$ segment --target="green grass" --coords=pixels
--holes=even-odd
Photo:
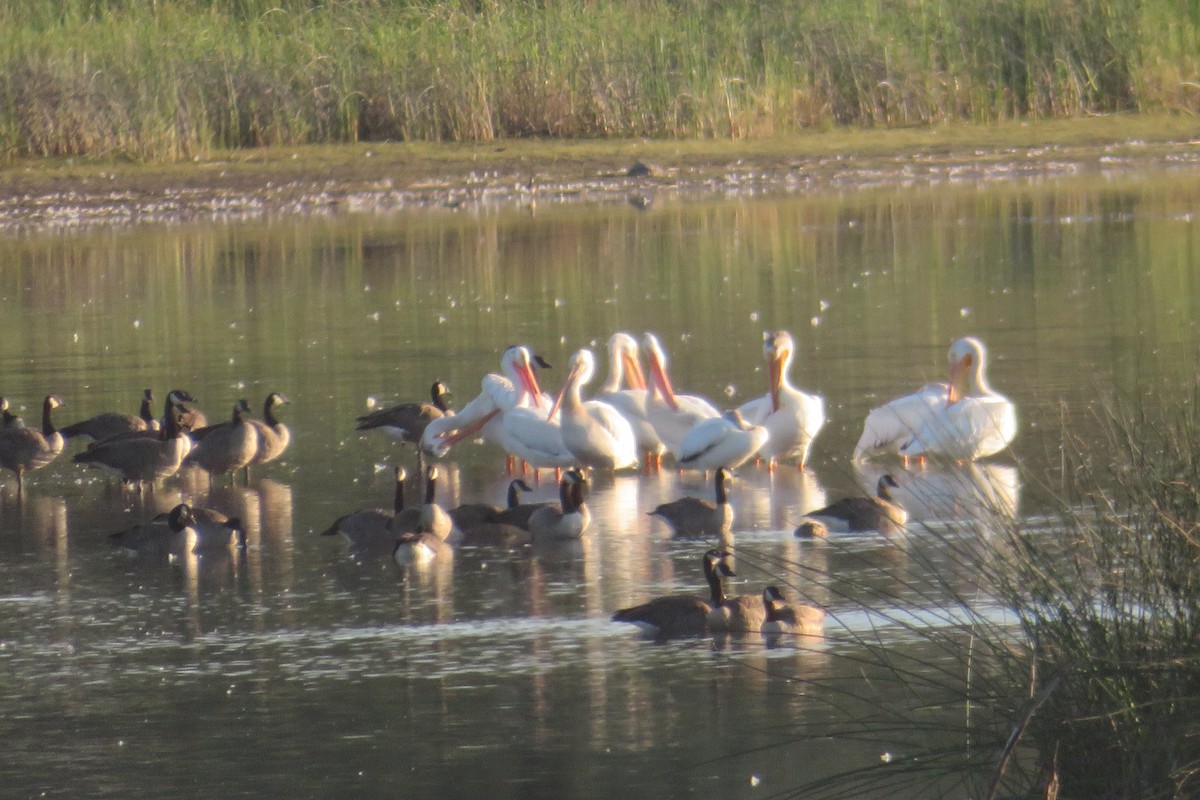
[[[577,0],[515,1],[289,0],[63,0],[57,3],[15,0],[0,10],[0,157],[114,155],[140,160],[173,160],[229,148],[370,141],[485,141],[523,137],[607,138],[622,137],[753,139],[845,124],[870,128],[1071,117],[1120,111],[1171,112],[1200,110],[1200,17],[1190,0],[830,0],[820,3],[685,0],[620,3]]]

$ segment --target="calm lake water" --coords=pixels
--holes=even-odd
[[[885,770],[889,760],[943,744],[964,747],[961,734],[897,729],[874,738],[851,735],[856,720],[881,713],[872,652],[912,656],[933,686],[950,658],[913,631],[945,625],[943,612],[972,591],[972,572],[948,542],[987,531],[959,524],[985,501],[1037,524],[1050,507],[1063,424],[1099,444],[1089,418],[1099,396],[1142,397],[1151,405],[1194,382],[1200,297],[1200,183],[1193,172],[920,187],[651,206],[587,205],[479,211],[434,210],[236,224],[123,228],[9,236],[0,245],[0,390],[32,422],[47,391],[62,395],[61,425],[106,410],[135,410],[141,389],[187,388],[215,418],[244,396],[258,409],[268,391],[285,391],[293,445],[283,460],[258,470],[246,489],[177,477],[142,504],[64,457],[30,477],[22,504],[7,473],[0,490],[0,775],[8,797],[678,797],[772,797],[839,772]],[[700,479],[671,472],[598,477],[590,497],[594,525],[581,548],[552,551],[469,549],[426,571],[349,560],[340,541],[317,535],[342,513],[390,503],[392,464],[415,464],[413,451],[353,430],[368,403],[423,399],[438,378],[465,404],[508,343],[525,342],[554,365],[541,379],[556,390],[571,352],[584,345],[602,351],[613,330],[656,331],[670,354],[675,386],[730,406],[763,393],[762,330],[788,328],[798,341],[793,383],[825,395],[829,422],[815,444],[810,470],[741,468],[735,488],[739,594],[775,582],[828,607],[827,639],[769,646],[758,636],[653,643],[608,618],[614,610],[658,594],[704,590],[698,562],[706,543],[674,540],[645,514],[661,501],[710,491]],[[870,407],[944,374],[948,343],[973,333],[990,345],[992,385],[1018,403],[1021,429],[1013,448],[968,471],[895,472],[918,527],[902,540],[862,534],[801,543],[791,533],[800,514],[875,483],[880,468],[857,472],[847,460]],[[183,499],[219,507],[247,520],[251,545],[244,557],[148,568],[114,554],[106,536]],[[468,444],[451,452],[443,504],[502,499],[507,482],[500,452]],[[531,499],[554,496],[545,481]],[[913,796],[934,795],[929,778]]]

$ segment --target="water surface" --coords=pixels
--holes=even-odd
[[[63,396],[62,424],[111,408],[134,411],[141,389],[187,388],[215,418],[245,396],[257,407],[269,391],[285,391],[294,444],[283,460],[257,471],[248,488],[179,477],[141,501],[63,458],[30,478],[23,503],[7,475],[0,494],[1,730],[7,752],[0,772],[13,796],[613,796],[753,796],[773,794],[841,770],[879,768],[930,735],[901,732],[867,741],[837,735],[874,712],[863,640],[925,663],[933,686],[956,661],[914,631],[946,625],[954,595],[971,596],[974,575],[953,542],[988,532],[961,522],[984,504],[1041,524],[1053,494],[1062,425],[1098,441],[1090,416],[1099,397],[1165,399],[1194,381],[1200,277],[1200,185],[1191,174],[1155,174],[816,194],[677,204],[456,211],[448,209],[247,224],[124,227],[8,237],[0,251],[0,390],[32,421],[46,392]],[[684,493],[709,494],[702,478],[670,472],[597,478],[590,499],[594,527],[580,547],[549,550],[468,549],[426,571],[349,560],[338,541],[316,535],[344,512],[389,503],[392,463],[415,464],[413,452],[352,429],[367,404],[422,399],[438,378],[465,404],[507,343],[526,342],[555,366],[542,379],[555,389],[575,348],[602,348],[613,330],[657,331],[669,352],[675,385],[730,406],[763,393],[762,330],[789,328],[798,342],[793,383],[825,395],[830,422],[817,440],[809,471],[741,468],[735,490],[739,593],[778,581],[831,611],[827,639],[768,646],[759,636],[654,643],[607,619],[615,609],[661,593],[700,590],[699,557],[706,543],[672,540],[645,512]],[[791,533],[801,513],[874,484],[881,468],[854,471],[847,459],[870,407],[944,374],[948,343],[971,332],[990,345],[993,385],[1018,403],[1022,429],[1012,449],[973,469],[896,472],[919,528],[901,540],[869,535],[801,543]],[[182,499],[218,506],[248,521],[251,545],[244,557],[149,567],[117,557],[106,536]],[[452,452],[442,502],[501,501],[507,482],[499,452],[470,444]],[[856,689],[835,702],[806,682],[841,678]],[[980,613],[1004,619],[980,597]],[[554,496],[546,481],[532,499]]]

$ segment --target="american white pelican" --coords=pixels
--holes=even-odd
[[[560,469],[574,465],[576,460],[563,442],[557,418],[546,419],[553,401],[543,394],[533,371],[534,358],[524,346],[513,346],[506,350],[502,359],[502,368],[508,377],[489,375],[483,379],[483,392],[451,419],[436,420],[427,427],[423,440],[434,455],[442,455],[454,444],[481,431],[488,440],[497,443],[512,457],[519,458],[537,471],[544,468]]]
[[[549,414],[552,419],[559,412],[560,435],[563,443],[576,459],[576,466],[587,466],[610,471],[636,466],[638,462],[637,443],[632,426],[614,407],[602,401],[594,400],[583,401],[580,388],[591,380],[595,371],[595,357],[589,349],[579,349],[572,357],[567,377]]]
[[[671,527],[673,535],[682,537],[701,536],[727,537],[731,534],[734,515],[734,510],[728,500],[727,481],[732,480],[732,474],[723,467],[717,469],[714,480],[716,504],[699,498],[688,496],[657,506],[649,515],[658,517]]]
[[[769,436],[768,429],[761,425],[750,425],[736,408],[719,417],[700,421],[689,430],[682,439],[677,456],[677,462],[680,468],[708,471],[722,467],[735,468],[754,456],[767,443]]]
[[[608,345],[610,367],[608,377],[593,398],[610,404],[620,412],[632,426],[640,454],[645,458],[647,466],[652,468],[660,465],[661,457],[667,450],[649,421],[647,411],[649,396],[648,385],[638,359],[638,342],[629,333],[617,332],[610,337]],[[628,389],[622,385],[627,382]]]
[[[762,599],[766,618],[762,624],[761,631],[765,636],[772,637],[784,635],[795,635],[818,636],[823,634],[825,611],[813,605],[787,602],[778,588],[774,586],[767,586],[763,592]]]
[[[884,474],[878,480],[875,497],[859,496],[844,498],[825,507],[806,514],[794,533],[798,536],[823,538],[829,531],[846,532],[877,531],[884,534],[893,534],[902,532],[908,516],[904,508],[898,504],[892,496],[890,490],[899,486],[891,474]]]
[[[806,465],[813,440],[825,423],[824,399],[818,395],[807,394],[791,385],[790,370],[795,348],[792,336],[786,331],[763,332],[763,349],[767,364],[768,382],[768,394],[742,405],[739,410],[749,423],[764,426],[770,435],[759,453],[773,466],[779,461],[795,458],[802,469]]]
[[[651,378],[651,395],[647,404],[647,418],[662,442],[678,461],[683,439],[689,430],[703,420],[720,417],[720,411],[708,401],[697,396],[676,394],[667,373],[667,358],[656,337],[651,333],[645,333],[643,340],[649,362]]]
[[[1017,427],[1015,407],[1008,399],[992,390],[986,379],[986,347],[976,337],[964,337],[954,342],[948,351],[949,384],[928,384],[919,392],[892,401],[869,414],[854,455],[856,461],[878,451],[895,452],[904,457],[930,456],[965,462],[991,455],[1005,448],[1015,436]]]

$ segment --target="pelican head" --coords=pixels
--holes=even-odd
[[[769,387],[773,413],[780,409],[780,393],[787,380],[787,374],[794,352],[794,342],[791,334],[786,331],[764,332],[764,355],[767,363]]]
[[[674,411],[679,410],[674,391],[666,371],[667,359],[655,335],[648,332],[643,336],[643,347],[646,349],[654,388],[661,395],[668,406]]]
[[[501,361],[502,371],[523,394],[527,393],[534,402],[541,394],[541,389],[533,369],[534,360],[527,347],[519,345],[509,346],[504,352]]]
[[[571,357],[567,376],[552,406],[547,418],[552,420],[566,397],[571,396],[575,405],[579,402],[579,387],[588,384],[594,375],[595,369],[595,356],[588,348],[581,348]]]
[[[985,376],[986,364],[986,349],[982,341],[975,337],[970,336],[957,339],[951,346],[948,353],[949,368],[950,404],[957,402],[963,395],[984,393],[988,389]]]
[[[646,390],[647,383],[639,361],[639,347],[636,339],[630,333],[618,332],[609,337],[608,350],[610,361],[610,379],[606,391],[619,391],[622,380],[627,381],[631,389]]]

